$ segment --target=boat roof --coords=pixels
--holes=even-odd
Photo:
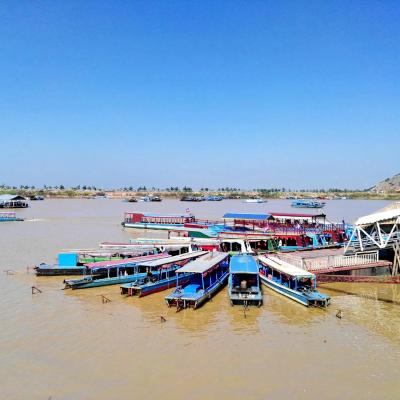
[[[236,273],[241,273],[258,274],[259,270],[258,264],[257,263],[255,259],[250,255],[236,255],[231,257],[230,262],[229,268],[231,273],[235,274]]]
[[[133,212],[126,212],[126,214],[133,214],[142,215],[146,217],[155,217],[174,218],[184,218],[191,217],[194,215],[190,213],[176,214],[165,214],[153,213]]]
[[[287,275],[303,278],[312,278],[316,276],[314,274],[301,268],[297,267],[282,260],[276,257],[271,256],[267,257],[263,256],[258,256],[259,261],[268,265],[274,269]]]
[[[270,218],[271,218],[271,214],[260,214],[242,213],[228,213],[224,214],[223,218],[228,219],[233,219],[252,220],[266,220]]]
[[[326,214],[322,213],[318,214],[314,214],[298,213],[280,213],[272,212],[270,213],[273,217],[277,218],[281,217],[296,218],[307,218],[326,217]]]
[[[209,252],[209,253],[187,264],[175,272],[180,273],[204,273],[213,268],[217,264],[227,258],[230,254],[223,252]]]
[[[131,264],[137,264],[146,261],[148,261],[156,259],[168,258],[170,257],[167,253],[164,253],[160,254],[143,256],[128,258],[122,260],[108,261],[102,261],[83,264],[87,267],[92,269],[95,268],[102,268],[115,267],[120,265]]]
[[[156,267],[177,262],[188,259],[189,258],[198,257],[204,255],[208,253],[207,251],[193,251],[195,252],[191,252],[165,258],[161,259],[158,259],[141,263],[140,265],[143,266]]]
[[[395,208],[389,210],[378,212],[361,217],[354,223],[357,225],[368,225],[373,224],[377,222],[382,222],[391,220],[396,219],[400,216],[400,208]]]

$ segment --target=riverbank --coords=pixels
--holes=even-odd
[[[0,189],[0,194],[11,194],[20,195],[25,197],[38,196],[43,196],[47,198],[89,198],[104,197],[118,199],[140,198],[146,196],[152,195],[170,199],[179,199],[184,196],[221,196],[227,199],[243,199],[256,198],[260,197],[266,199],[292,199],[313,198],[325,200],[355,199],[360,200],[400,200],[400,192],[393,192],[377,193],[366,191],[286,191],[264,190],[254,190],[250,191],[240,190],[218,190],[220,191],[208,190],[195,191],[187,190],[112,190],[96,190],[66,189],[10,189]]]

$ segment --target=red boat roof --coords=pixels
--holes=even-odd
[[[294,217],[303,218],[322,217],[326,217],[326,215],[322,213],[320,214],[311,214],[293,213],[284,213],[270,212],[271,215],[275,217],[280,217],[278,216],[285,217]]]
[[[151,255],[135,257],[112,261],[106,261],[94,262],[85,264],[86,267],[90,268],[94,268],[109,267],[121,265],[129,263],[136,263],[145,261],[149,261],[162,258],[170,257],[170,255],[166,253],[162,253],[162,254]]]

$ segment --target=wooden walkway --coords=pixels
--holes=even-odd
[[[360,270],[364,269],[373,268],[392,267],[392,263],[388,261],[377,261],[379,262],[354,265],[342,266],[332,266],[325,268],[319,268],[314,270],[311,268],[307,269],[311,272],[312,272],[317,275],[334,273],[338,272],[347,271]]]

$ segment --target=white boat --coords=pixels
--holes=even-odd
[[[266,203],[267,201],[266,199],[258,198],[254,199],[248,199],[242,201],[245,203]]]

